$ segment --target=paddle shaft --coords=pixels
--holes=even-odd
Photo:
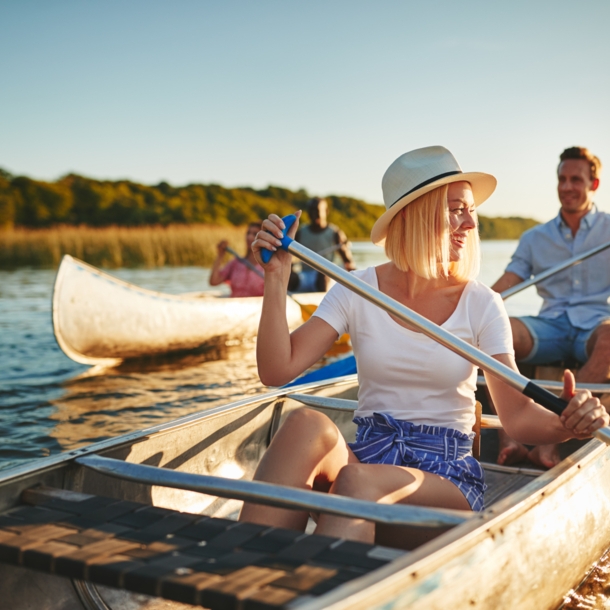
[[[576,255],[550,268],[533,277],[505,290],[501,294],[502,299],[506,299],[518,293],[532,285],[536,284],[563,270],[581,262],[586,259],[607,249],[610,248],[610,242],[608,242],[582,253]]]
[[[240,256],[235,250],[228,246],[227,245],[226,251],[236,258],[240,263],[244,265],[258,276],[261,278],[264,278],[264,274],[253,264],[247,259]],[[320,251],[318,254],[322,255],[330,252],[335,251],[341,248],[343,244],[336,244],[338,245],[331,246]],[[291,293],[288,293],[291,297]]]
[[[524,376],[510,368],[395,300],[375,289],[365,282],[337,266],[285,235],[281,247],[319,271],[325,274],[362,297],[393,315],[477,366],[498,378],[510,386],[556,414],[561,414],[567,405],[567,402],[535,384]],[[596,430],[594,436],[610,445],[610,427]],[[264,249],[261,255],[265,263],[269,261],[273,252]],[[283,219],[287,231],[296,219],[290,216]]]

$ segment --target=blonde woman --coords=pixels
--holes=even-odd
[[[317,361],[340,335],[350,332],[359,373],[359,398],[354,420],[358,426],[356,442],[347,444],[333,422],[323,414],[305,408],[292,413],[276,435],[258,468],[254,479],[385,503],[401,503],[481,511],[485,486],[482,468],[471,454],[477,367],[338,284],[329,291],[313,318],[290,335],[283,315],[291,256],[278,248],[283,222],[274,214],[264,221],[252,248],[259,261],[262,248],[277,252],[265,267],[265,293],[257,347],[258,372],[264,384],[277,386],[287,383]],[[435,146],[408,152],[391,164],[382,181],[386,211],[372,228],[372,242],[384,246],[390,262],[355,273],[365,282],[509,366],[515,368],[509,322],[500,297],[475,279],[480,262],[476,209],[495,189],[496,179],[484,173],[463,173],[453,155],[443,147]],[[512,437],[529,444],[541,444],[588,437],[595,429],[608,424],[608,414],[588,392],[574,392],[574,377],[566,371],[563,396],[572,400],[560,418],[489,375],[487,382],[502,423]],[[315,533],[365,541],[407,546],[395,529],[359,520],[320,514]],[[308,513],[244,504],[241,520],[304,530]]]

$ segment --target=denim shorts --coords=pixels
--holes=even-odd
[[[397,420],[388,414],[374,413],[372,417],[356,417],[354,421],[358,426],[355,442],[348,444],[361,463],[388,464],[413,468],[439,475],[456,485],[464,495],[473,511],[479,511],[484,509],[484,492],[486,488],[483,469],[477,460],[472,456],[472,444],[474,433],[466,434],[453,429],[436,426],[418,425],[405,421]]]
[[[588,358],[586,347],[588,341],[597,326],[589,329],[582,329],[573,327],[566,313],[556,318],[552,319],[533,316],[517,317],[526,327],[532,336],[534,345],[529,355],[518,362],[533,364],[548,364],[561,361],[566,362],[574,360],[584,364]]]

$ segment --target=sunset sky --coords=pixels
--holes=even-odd
[[[596,202],[610,213],[610,1],[516,0],[509,2],[430,0],[426,2],[394,1],[188,0],[105,0],[8,0],[0,4],[0,166],[12,173],[50,181],[70,172],[106,179],[127,178],[153,185],[164,180],[176,185],[198,182],[236,186],[304,188],[313,195],[349,195],[376,203],[382,201],[380,182],[385,169],[401,152],[439,143],[453,151],[465,171],[490,171],[500,180],[497,192],[480,212],[490,216],[520,215],[547,221],[558,212],[554,175],[560,151],[571,145],[586,145],[607,165]]]

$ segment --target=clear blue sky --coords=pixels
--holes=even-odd
[[[70,172],[107,179],[128,178],[153,185],[163,179],[177,185],[195,182],[261,187],[273,184],[317,194],[343,194],[381,203],[381,175],[398,154],[419,147],[440,143],[454,152],[464,170],[487,171],[499,177],[498,191],[480,211],[487,215],[522,215],[547,220],[556,214],[555,170],[559,152],[569,145],[587,145],[607,166],[596,202],[610,213],[610,4],[609,0],[413,1],[175,0],[171,2],[155,0],[4,0],[0,5],[0,168],[48,181]]]

